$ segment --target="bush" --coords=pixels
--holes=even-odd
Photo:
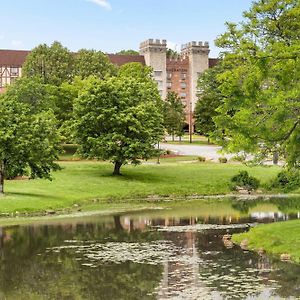
[[[245,162],[245,156],[243,155],[235,155],[237,156],[233,156],[231,159],[231,161],[238,162]]]
[[[238,188],[242,188],[248,190],[248,191],[255,190],[259,187],[260,183],[258,179],[252,176],[249,176],[249,175],[247,171],[240,171],[239,174],[236,175],[231,178],[231,186],[232,190],[237,190]]]
[[[202,156],[198,156],[197,158],[199,162],[205,162],[206,160],[206,158]]]
[[[278,173],[276,177],[271,183],[271,188],[277,188],[281,189],[286,192],[293,190],[294,190],[300,187],[300,170],[298,169],[292,168],[294,169],[287,169],[282,171]]]
[[[228,161],[226,157],[219,157],[219,162],[222,163],[227,163]]]

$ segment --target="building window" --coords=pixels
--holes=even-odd
[[[167,73],[167,79],[171,79],[172,77],[172,73]]]
[[[163,87],[163,82],[160,80],[158,80],[156,81],[159,89],[162,89]]]
[[[181,79],[184,80],[186,79],[187,74],[185,73],[181,73]]]
[[[162,71],[154,71],[154,77],[161,77],[162,75]]]
[[[185,82],[181,82],[181,88],[184,89],[186,88],[186,83]]]
[[[167,82],[167,88],[171,88],[172,86],[172,82]]]
[[[163,95],[163,91],[161,90],[159,90],[159,95],[162,96]]]
[[[11,76],[18,76],[19,73],[19,69],[16,67],[12,67],[11,66],[10,71]]]
[[[184,92],[180,93],[180,97],[183,98],[187,97],[186,96],[186,94],[187,93]]]

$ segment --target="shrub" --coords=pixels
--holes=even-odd
[[[199,162],[205,162],[206,160],[206,158],[202,156],[198,156],[197,158]]]
[[[231,187],[233,190],[237,190],[238,188],[242,188],[248,190],[248,191],[255,190],[259,187],[260,183],[258,179],[252,176],[249,176],[248,172],[246,171],[240,171],[239,173],[231,178]]]
[[[227,163],[228,161],[226,157],[219,157],[219,159],[218,159],[220,163]]]
[[[271,182],[271,188],[277,188],[281,189],[286,192],[293,190],[294,190],[300,187],[300,170],[298,169],[292,168],[294,169],[287,169],[283,170],[277,174],[276,178]]]
[[[231,159],[231,161],[240,162],[245,162],[245,156],[243,155],[235,155],[237,156],[233,156]]]

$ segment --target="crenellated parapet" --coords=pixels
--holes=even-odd
[[[185,56],[185,55],[196,54],[207,54],[211,51],[209,49],[209,44],[206,40],[206,42],[198,41],[200,42],[193,41],[186,44],[183,44],[181,47],[181,54]]]
[[[140,44],[140,53],[143,54],[149,52],[166,53],[167,49],[167,42],[164,38],[163,40],[157,39],[149,39],[141,43]]]

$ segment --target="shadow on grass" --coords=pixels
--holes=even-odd
[[[51,198],[55,199],[59,199],[61,197],[57,197],[52,194],[53,195],[44,194],[34,193],[18,192],[6,192],[3,198],[1,199],[5,199],[5,197],[14,196],[22,196],[26,197],[41,198],[47,198],[47,199]]]

